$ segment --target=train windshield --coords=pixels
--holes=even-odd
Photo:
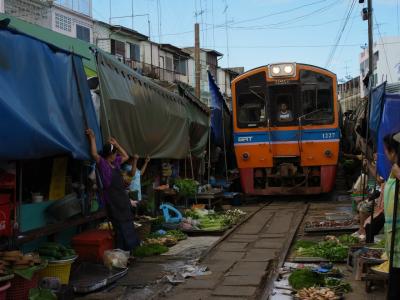
[[[309,70],[300,70],[300,88],[302,108],[300,119],[303,124],[313,124],[320,125],[333,123],[334,119],[333,108],[333,87],[332,78]]]
[[[239,128],[248,128],[265,126],[266,118],[266,79],[265,72],[260,72],[246,78],[238,82],[236,86],[237,123]]]

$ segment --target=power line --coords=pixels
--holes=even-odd
[[[335,44],[333,45],[328,57],[325,67],[328,68],[332,62],[334,56],[336,52],[338,46],[342,37],[343,33],[345,30],[351,15],[355,6],[356,0],[353,0],[350,5],[350,8],[349,8],[344,21],[338,32],[336,39]]]
[[[228,9],[229,7],[227,3],[227,0],[225,0],[225,7],[224,11],[225,15],[225,23],[226,41],[226,45],[227,63],[227,64],[228,69],[230,65],[229,62],[229,40],[228,23]]]
[[[258,28],[256,27],[252,28],[248,28],[231,26],[229,27],[230,29],[239,30],[267,30],[265,29],[272,30],[284,30],[298,28],[317,27],[325,26],[326,25],[339,22],[344,20],[344,18],[340,18],[342,19],[335,19],[333,20],[320,23],[310,24],[296,25],[292,26],[278,27]],[[355,16],[350,19],[355,19],[360,18],[357,16]]]
[[[300,16],[276,23],[274,23],[258,26],[230,27],[228,28],[239,29],[247,29],[251,30],[253,27],[257,30],[270,28],[272,26],[282,25],[286,25],[300,21],[305,19],[308,17],[318,13],[324,12],[330,9],[334,5],[338,4],[342,0],[336,0],[328,5],[320,8],[311,12]],[[303,7],[318,3],[324,2],[329,0],[323,0],[315,2],[305,5],[303,5],[293,9],[282,11],[272,14],[271,15],[276,15],[291,11],[296,10]],[[189,34],[195,32],[192,30],[188,31],[180,32],[164,34],[164,36],[171,36]],[[201,29],[204,30],[208,30],[211,28],[215,29],[216,28],[226,27],[227,22],[218,25],[212,24],[208,27]],[[248,20],[243,21],[235,22],[228,22],[231,24],[238,24]],[[267,15],[266,17],[270,15]],[[197,14],[196,17],[197,19]]]
[[[212,28],[213,44],[213,50],[215,47],[215,26],[214,21],[215,23],[214,16],[214,0],[210,0],[212,1],[211,6],[212,4]]]
[[[264,29],[269,28],[274,26],[285,25],[296,23],[316,14],[322,13],[330,9],[335,5],[339,4],[341,0],[335,0],[327,5],[300,16],[299,16],[275,23],[273,23],[262,25],[245,26],[241,27],[237,27],[235,28],[242,29],[247,29],[245,28],[252,29]],[[234,22],[231,24],[237,24],[241,22],[239,22]]]
[[[399,0],[397,0],[397,35],[400,35],[400,29],[399,14]]]
[[[284,10],[258,17],[249,19],[247,19],[235,22],[234,24],[239,24],[256,21],[267,18],[273,16],[289,13],[300,9],[306,7],[314,5],[328,1],[329,0],[321,0],[317,1],[299,6],[289,9]]]
[[[230,45],[229,47],[230,49],[234,48],[241,49],[270,49],[291,48],[324,48],[336,46],[339,47],[359,47],[363,44],[359,43],[354,43],[350,44],[314,44],[316,45],[304,44],[302,45],[296,44],[279,45],[273,46],[267,45],[245,46],[242,45],[238,46],[234,46]],[[388,42],[386,43],[378,43],[374,45],[381,45],[400,44],[400,42]],[[225,48],[226,46],[221,45],[217,45],[215,49],[221,48]],[[212,46],[210,45],[204,45],[205,48],[209,48]]]
[[[375,22],[377,25],[378,32],[383,45],[384,54],[387,67],[389,72],[389,76],[392,82],[393,82],[392,76],[391,74],[391,70],[389,66],[387,54],[386,50],[385,43],[383,43],[383,39],[380,31],[380,27],[375,14],[374,13]],[[368,59],[372,59],[374,58],[370,58]],[[371,71],[372,73],[372,70]]]

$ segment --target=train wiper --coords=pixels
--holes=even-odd
[[[306,114],[303,115],[298,118],[299,120],[300,122],[300,120],[305,118],[306,117],[314,114],[321,111],[326,111],[326,109],[319,109],[315,110]]]

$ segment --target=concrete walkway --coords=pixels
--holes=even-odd
[[[262,298],[267,280],[279,262],[283,260],[300,223],[306,211],[307,205],[299,202],[283,203],[276,202],[264,207],[231,233],[211,251],[207,255],[201,263],[207,265],[213,274],[190,279],[178,286],[166,295],[166,299],[189,299],[193,300],[202,299],[257,299]]]

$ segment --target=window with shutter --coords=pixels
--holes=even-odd
[[[76,27],[76,37],[79,39],[90,43],[90,29],[88,28],[77,24]]]
[[[125,43],[123,42],[112,39],[111,40],[111,54],[116,55],[123,56],[121,57],[125,58]]]
[[[136,61],[140,62],[140,45],[135,44],[131,43],[129,44],[130,48],[130,59]]]

